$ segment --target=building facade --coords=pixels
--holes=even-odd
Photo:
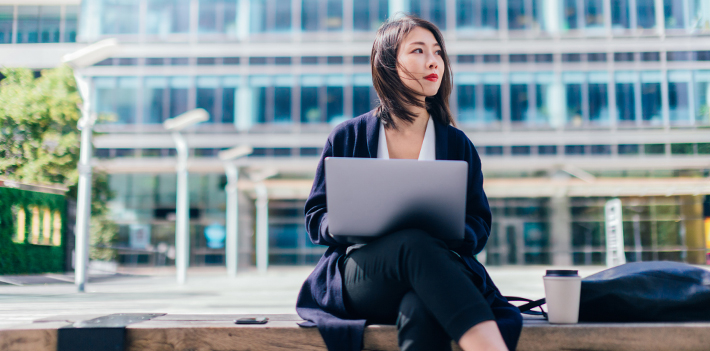
[[[211,119],[185,132],[191,152],[190,177],[192,264],[222,264],[224,252],[206,240],[206,229],[224,228],[226,179],[217,151],[243,144],[252,146],[255,153],[236,162],[244,176],[240,179],[240,265],[253,262],[255,225],[254,184],[247,175],[266,169],[276,169],[278,175],[265,181],[269,196],[269,235],[271,263],[304,264],[315,262],[325,248],[312,246],[304,230],[303,210],[320,152],[334,125],[369,111],[378,103],[370,77],[369,57],[375,32],[384,19],[400,12],[414,13],[435,23],[443,31],[454,75],[454,88],[450,102],[457,124],[475,144],[482,159],[485,185],[493,213],[492,234],[483,259],[489,264],[600,264],[605,261],[604,202],[618,196],[624,205],[624,230],[627,261],[667,259],[705,264],[709,241],[710,147],[710,2],[703,0],[107,0],[14,2],[0,2],[0,65],[40,68],[57,66],[62,55],[103,38],[118,38],[120,52],[83,71],[91,78],[93,105],[102,117],[95,140],[95,168],[108,172],[116,198],[111,202],[114,218],[121,226],[120,239],[126,262],[169,264],[174,237],[176,187],[174,142],[161,122],[193,108],[206,108]],[[149,232],[148,245],[130,247],[135,232]],[[150,254],[137,261],[130,253]]]

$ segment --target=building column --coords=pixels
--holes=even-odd
[[[550,232],[551,236],[552,264],[556,266],[569,266],[573,264],[571,245],[571,226],[570,203],[569,198],[565,192],[551,197],[551,219]]]
[[[685,245],[687,249],[687,263],[694,264],[706,264],[706,252],[704,226],[703,209],[703,195],[695,196],[680,196],[681,204],[680,209],[682,220],[681,224],[685,230]]]

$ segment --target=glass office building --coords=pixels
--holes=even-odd
[[[489,264],[601,264],[605,259],[603,203],[618,196],[624,205],[624,232],[627,260],[665,259],[697,263],[706,263],[706,231],[704,222],[709,215],[710,139],[710,2],[700,0],[269,0],[86,0],[59,6],[0,5],[0,40],[21,53],[23,42],[60,44],[77,39],[80,46],[105,38],[118,38],[121,51],[89,68],[95,109],[106,117],[95,140],[95,164],[108,172],[116,197],[111,203],[114,219],[121,225],[120,244],[129,248],[132,230],[149,228],[152,244],[142,250],[148,253],[173,245],[176,177],[174,144],[162,121],[198,107],[208,111],[211,119],[186,132],[191,154],[190,169],[192,264],[222,264],[223,249],[210,247],[204,234],[208,228],[224,227],[226,182],[218,151],[240,144],[252,145],[255,153],[236,162],[245,175],[272,167],[279,175],[266,181],[269,197],[269,234],[271,263],[300,264],[314,263],[325,249],[313,246],[305,234],[303,211],[319,156],[329,131],[337,124],[371,110],[378,102],[370,77],[369,55],[375,31],[385,19],[399,12],[414,13],[437,24],[444,34],[455,78],[450,104],[458,125],[475,144],[481,157],[494,221],[484,260]],[[239,214],[241,265],[253,261],[255,224],[254,185],[246,175],[240,182]],[[67,35],[69,28],[78,28],[78,36]]]

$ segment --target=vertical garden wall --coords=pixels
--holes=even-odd
[[[65,197],[61,195],[9,188],[0,188],[0,274],[32,274],[48,272],[62,272],[64,268],[64,254],[66,215]]]

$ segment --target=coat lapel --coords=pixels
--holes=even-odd
[[[435,152],[437,160],[448,160],[448,149],[449,145],[448,140],[448,127],[439,121],[435,117],[434,122],[436,141],[435,139],[436,148]]]

